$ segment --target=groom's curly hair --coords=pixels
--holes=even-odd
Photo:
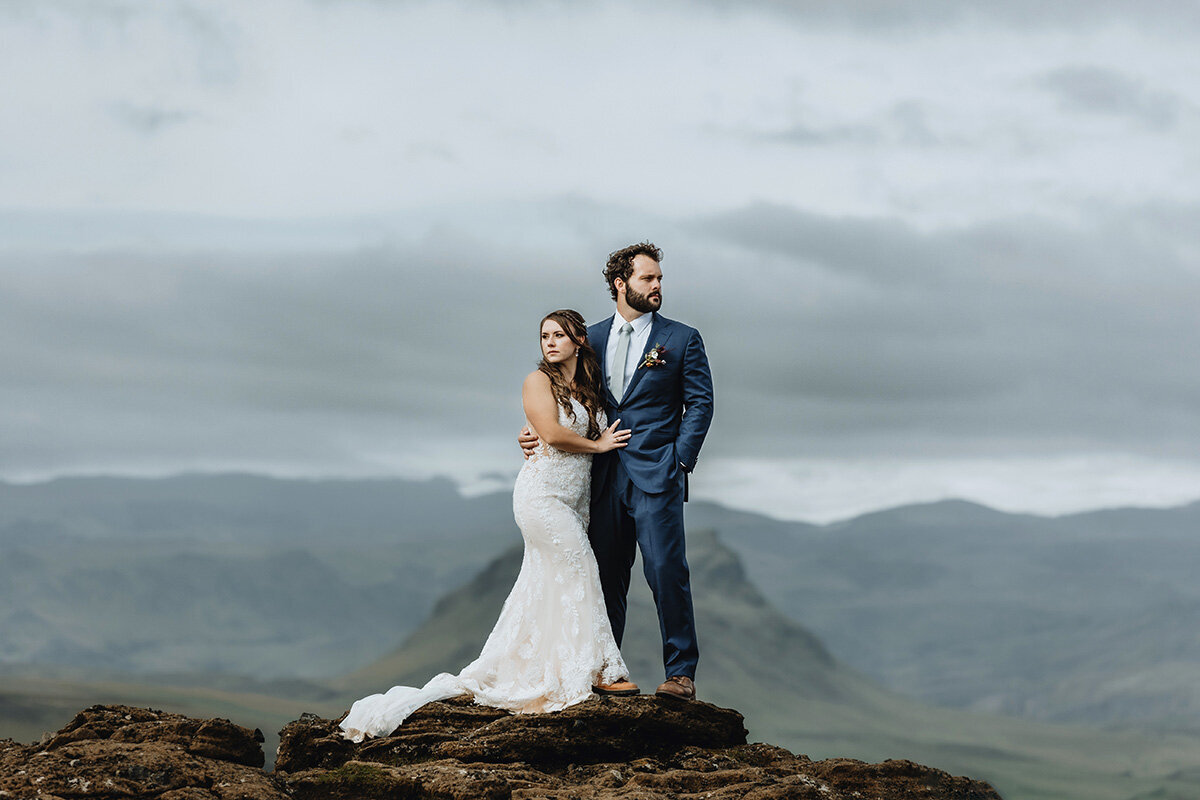
[[[610,254],[604,272],[605,278],[609,286],[612,299],[616,302],[618,295],[615,285],[615,280],[620,279],[627,283],[633,271],[633,259],[638,255],[646,255],[657,263],[661,263],[663,256],[662,251],[648,240],[640,243],[631,245],[616,251]]]

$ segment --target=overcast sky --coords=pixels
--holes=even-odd
[[[0,480],[35,480],[62,474],[241,469],[283,475],[450,475],[471,491],[507,485],[518,467],[519,384],[537,359],[536,322],[549,309],[574,306],[592,321],[613,311],[600,273],[609,251],[648,237],[664,249],[664,313],[702,330],[716,376],[717,416],[692,486],[698,495],[793,518],[827,520],[898,503],[960,495],[1006,509],[1054,513],[1118,504],[1161,505],[1200,499],[1200,56],[1200,4],[1159,2],[663,2],[317,2],[8,2],[0,15]]]

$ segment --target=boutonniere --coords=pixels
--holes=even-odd
[[[638,368],[647,367],[653,367],[662,365],[666,363],[665,359],[661,355],[668,350],[661,343],[657,343],[654,347],[645,354],[644,359],[641,363]]]

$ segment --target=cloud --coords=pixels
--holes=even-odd
[[[1091,27],[1101,27],[1117,22],[1162,30],[1200,23],[1200,12],[1195,7],[1166,0],[1154,0],[1133,5],[1121,0],[1064,0],[1051,4],[1030,0],[1011,0],[1004,2],[989,0],[926,0],[920,3],[896,3],[889,0],[863,0],[851,3],[823,2],[819,0],[706,0],[706,5],[724,12],[749,9],[767,12],[798,23],[881,33],[919,29],[925,30],[965,26],[998,25],[1022,30]]]
[[[379,470],[369,459],[428,447],[443,436],[455,441],[490,436],[507,444],[522,422],[519,383],[539,358],[535,329],[542,314],[564,305],[579,305],[593,319],[607,306],[598,263],[590,270],[576,248],[550,242],[512,247],[474,243],[470,233],[449,219],[426,230],[419,240],[313,251],[195,249],[149,244],[0,252],[0,395],[9,401],[0,423],[6,445],[0,463],[3,474],[120,463],[131,465],[206,463],[278,465],[339,471]],[[239,241],[245,224],[207,221],[214,242]],[[285,227],[276,240],[292,241]]]
[[[1060,106],[1065,110],[1091,114],[1130,117],[1156,128],[1168,128],[1176,122],[1180,104],[1179,99],[1171,94],[1152,90],[1144,81],[1109,69],[1098,67],[1062,67],[1051,71],[1042,76],[1039,83],[1058,98]]]
[[[29,77],[0,85],[6,120],[0,162],[0,475],[84,469],[220,466],[353,474],[423,469],[511,472],[519,379],[535,360],[529,329],[546,309],[573,304],[592,319],[611,310],[598,273],[605,253],[646,237],[666,248],[667,312],[702,329],[717,372],[718,420],[705,451],[710,458],[966,458],[1116,451],[1163,459],[1197,453],[1196,229],[1199,85],[1189,79],[1199,12],[1164,3],[726,3],[610,3],[116,2],[0,4],[6,35],[0,71]]]
[[[733,405],[745,407],[755,423],[738,434],[778,453],[799,446],[829,454],[839,451],[1014,452],[1082,447],[1183,455],[1200,445],[1200,426],[1182,411],[1200,400],[1200,371],[1183,364],[1182,355],[1200,342],[1186,309],[1200,300],[1200,278],[1183,255],[1200,243],[1195,231],[1176,241],[1144,235],[1149,226],[1167,224],[1157,211],[1123,217],[1100,215],[1079,226],[1028,218],[1008,218],[958,229],[923,232],[896,220],[836,218],[774,206],[756,206],[700,220],[689,230],[716,243],[729,262],[747,266],[756,294],[725,291],[724,302],[752,320],[777,357],[775,365],[747,354],[745,346],[710,345],[725,370]],[[785,444],[779,430],[790,430],[793,438]],[[730,284],[742,286],[735,269]]]
[[[822,128],[800,124],[779,132],[761,135],[762,140],[805,146],[820,146],[834,144],[876,144],[883,140],[883,134],[879,129],[864,125],[841,125]]]
[[[757,134],[756,138],[762,141],[805,146],[884,146],[931,147],[941,143],[940,139],[931,129],[926,112],[920,101],[911,100],[898,103],[884,113],[877,115],[869,121],[847,124],[830,125],[822,127],[800,123],[781,131]]]
[[[1193,194],[1178,178],[1193,157],[1186,137],[1139,137],[1120,130],[1103,141],[1064,121],[1040,79],[1101,48],[1114,62],[1137,63],[1150,92],[1179,97],[1178,127],[1196,104],[1196,87],[1179,78],[1190,63],[1186,19],[1170,31],[1123,25],[1110,29],[1059,27],[1038,35],[997,22],[986,4],[964,16],[953,5],[793,4],[698,10],[691,4],[567,4],[215,2],[27,3],[0,7],[7,29],[0,70],[15,73],[34,63],[44,66],[0,90],[6,110],[6,132],[0,143],[0,201],[6,208],[159,211],[284,219],[403,213],[475,197],[486,202],[572,196],[673,214],[719,211],[758,200],[864,216],[903,212],[937,221],[987,217],[1019,204],[1035,204],[1037,213],[1099,195],[1131,202]],[[656,58],[614,58],[613,45],[632,30],[643,31],[662,51]],[[871,19],[915,19],[903,36],[881,35]],[[1141,179],[1131,183],[1103,166],[1118,161],[1136,166]],[[655,191],[631,196],[629,186],[646,175],[662,176]],[[807,24],[807,15],[845,16],[835,29]],[[781,14],[794,14],[797,24],[780,24]],[[1160,113],[1143,101],[1139,113]]]
[[[182,110],[151,106],[137,106],[126,103],[117,103],[111,106],[112,114],[123,123],[140,132],[147,134],[154,134],[167,127],[180,124],[186,122],[192,115]]]
[[[648,236],[665,249],[665,312],[701,328],[717,378],[717,422],[706,450],[713,457],[851,456],[864,457],[1026,455],[1103,450],[1182,459],[1200,448],[1200,370],[1187,355],[1200,347],[1192,311],[1200,301],[1200,278],[1189,260],[1200,234],[1179,224],[1195,209],[1098,210],[1085,225],[1016,217],[954,229],[922,231],[895,219],[843,218],[767,204],[699,218],[647,220],[632,210],[564,200],[523,207],[502,207],[453,211],[411,238],[393,234],[372,245],[294,251],[260,244],[256,252],[152,246],[7,253],[0,264],[0,394],[5,398],[3,471],[128,459],[131,463],[252,462],[366,471],[448,441],[447,449],[498,454],[498,461],[477,460],[480,471],[502,468],[521,416],[517,386],[536,360],[535,323],[549,309],[572,305],[593,321],[611,312],[599,271],[609,249]],[[209,220],[215,241],[235,240]],[[539,237],[521,232],[538,219]]]

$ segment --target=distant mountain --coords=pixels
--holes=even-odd
[[[710,531],[694,530],[688,537],[701,655],[697,684],[701,699],[742,710],[752,741],[770,741],[816,758],[840,756],[873,761],[890,758],[907,758],[958,774],[969,774],[991,782],[1008,800],[1080,800],[1123,799],[1139,795],[1184,798],[1200,794],[1200,769],[1199,737],[1177,737],[1168,745],[1164,739],[1077,730],[1006,718],[929,707],[889,692],[832,657],[816,637],[775,610],[749,581],[737,556]],[[420,685],[440,671],[456,672],[476,657],[520,568],[521,552],[515,548],[496,560],[471,581],[439,602],[429,620],[391,654],[337,682],[348,702],[355,697],[385,690],[395,684]],[[635,680],[649,693],[662,678],[660,638],[651,599],[636,565],[624,651]],[[1154,769],[1142,772],[1139,765],[1162,758]]]
[[[312,678],[338,674],[381,655],[398,638],[417,626],[446,587],[464,582],[498,552],[519,539],[509,501],[463,499],[447,481],[288,481],[239,474],[160,479],[76,478],[31,485],[0,484],[0,665],[64,666],[119,673],[224,674]]]
[[[835,661],[817,637],[774,612],[747,578],[736,554],[719,543],[712,531],[697,531],[690,535],[689,552],[702,653],[702,667],[697,679],[705,697],[724,705],[747,690],[756,692],[765,672],[778,662],[781,690],[807,703],[841,701],[848,697],[877,697],[880,689]],[[337,689],[357,695],[396,683],[421,683],[441,670],[455,672],[474,659],[496,619],[520,567],[522,550],[518,545],[494,561],[473,580],[440,600],[429,619],[391,654],[335,682]],[[650,692],[662,679],[661,642],[652,599],[636,565],[623,653],[636,681]],[[745,659],[760,665],[755,675],[740,675]]]
[[[84,540],[184,541],[228,544],[267,543],[291,546],[301,543],[344,541],[384,544],[440,538],[477,537],[483,532],[511,527],[512,516],[495,516],[496,503],[462,498],[449,480],[322,480],[280,479],[244,474],[188,475],[157,479],[98,477],[63,478],[36,484],[0,484],[0,547]]]
[[[219,672],[313,677],[334,673],[375,654],[359,625],[394,630],[405,620],[413,627],[429,609],[429,595],[439,589],[423,565],[392,564],[391,574],[365,585],[346,578],[336,568],[308,550],[290,549],[273,553],[173,544],[166,548],[118,542],[100,544],[88,542],[35,558],[23,550],[11,562],[4,553],[0,574],[0,663],[79,666],[128,672]],[[353,629],[345,624],[350,616],[359,621]]]
[[[251,727],[261,727],[266,737],[265,749],[271,764],[279,740],[278,731],[289,721],[307,711],[327,715],[340,713],[341,702],[331,702],[329,690],[320,687],[290,683],[219,687],[190,685],[185,678],[176,682],[138,682],[134,676],[99,676],[50,670],[31,675],[0,672],[0,742],[7,737],[22,742],[37,742],[44,734],[61,728],[82,709],[95,704],[122,704],[163,709],[195,716],[218,716]]]
[[[826,527],[783,522],[749,514],[736,516],[717,506],[695,504],[689,511],[692,523],[714,522],[725,540],[744,558],[750,576],[772,602],[816,632],[839,657],[896,690],[940,704],[1060,721],[1121,722],[1200,728],[1200,639],[1193,635],[1200,608],[1200,503],[1174,509],[1122,509],[1050,518],[1004,513],[959,500],[880,511]]]
[[[246,519],[295,517],[290,509],[271,516],[268,500],[202,480],[190,506],[215,509],[228,500],[243,525],[231,538],[215,520],[212,537],[184,535],[167,523],[123,530],[111,521],[86,531],[90,502],[107,509],[96,518],[119,520],[154,481],[106,482],[89,498],[68,481],[61,495],[42,487],[6,487],[43,496],[3,507],[19,535],[0,541],[0,661],[0,734],[30,739],[66,723],[75,710],[100,701],[145,705],[258,725],[295,718],[302,710],[334,715],[360,694],[385,688],[398,679],[418,683],[440,669],[458,669],[476,653],[518,568],[513,557],[489,566],[492,557],[519,542],[507,494],[449,501],[434,487],[402,493],[385,481],[358,488],[404,497],[415,519],[442,519],[450,535],[410,525],[401,512],[388,526],[354,520],[354,503],[340,506],[340,525],[304,527],[293,537],[274,525],[260,531]],[[883,547],[877,564],[849,547],[840,561],[835,541],[816,559],[821,539],[836,535],[835,527],[799,526],[696,502],[689,506],[689,538],[702,650],[699,686],[703,698],[744,710],[753,735],[816,756],[855,756],[871,761],[900,756],[993,781],[1008,800],[1126,800],[1133,797],[1192,798],[1200,786],[1200,738],[1182,733],[1105,733],[929,707],[885,690],[853,669],[817,636],[776,611],[754,584],[756,574],[704,527],[718,528],[721,539],[754,556],[760,573],[782,588],[863,586],[892,581],[871,600],[902,602],[929,584],[894,571],[893,547]],[[658,635],[644,582],[636,575],[626,654],[636,679],[651,690],[661,677]],[[965,511],[973,525],[996,523],[996,537],[1005,536],[1004,515],[977,506],[940,505],[899,510],[914,537],[930,529],[953,544]],[[351,672],[333,691],[308,682],[271,678]],[[887,544],[889,531],[907,530],[877,514],[863,523]],[[900,616],[888,641],[903,641],[904,629],[925,631],[926,620]],[[269,481],[261,485],[292,499],[298,493]],[[435,600],[483,569],[470,587]],[[209,529],[200,512],[188,524],[197,532]],[[184,491],[188,482],[165,481],[170,493]],[[37,666],[19,658],[34,649],[40,653]],[[406,645],[383,662],[378,660],[408,636]],[[854,628],[836,633],[854,640]],[[435,607],[432,623],[419,625]]]
[[[313,679],[344,673],[379,658],[424,620],[439,596],[464,582],[519,539],[507,493],[462,499],[447,480],[283,480],[244,475],[191,475],[165,479],[75,478],[30,485],[0,484],[0,665],[63,666],[144,674],[219,673]],[[886,510],[824,527],[788,522],[697,501],[687,505],[689,530],[712,529],[739,554],[753,583],[787,616],[815,633],[837,658],[895,690],[933,703],[1058,721],[1196,728],[1200,710],[1200,641],[1190,633],[1200,612],[1200,503],[1166,510],[1119,509],[1053,518],[1004,513],[959,500]]]

